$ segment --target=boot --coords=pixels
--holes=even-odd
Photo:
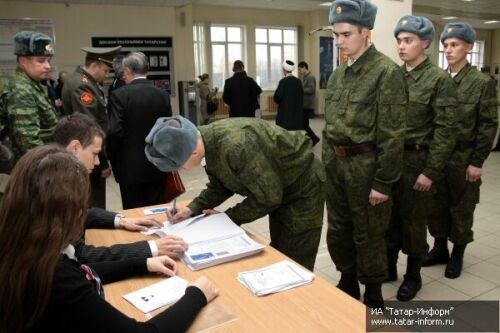
[[[364,304],[368,307],[373,309],[378,308],[384,309],[384,302],[381,289],[381,283],[370,283],[365,285],[364,302]]]
[[[388,272],[388,277],[382,282],[388,282],[395,281],[398,279],[397,270],[398,251],[390,250],[387,251]]]
[[[466,245],[459,245],[455,244],[453,248],[451,256],[445,270],[445,277],[452,279],[458,278],[461,274],[461,272],[463,264],[463,258]]]
[[[358,300],[360,299],[360,288],[358,282],[356,273],[341,273],[341,278],[337,286],[337,288],[338,288],[346,293],[352,297]]]
[[[449,251],[447,247],[447,238],[435,238],[434,245],[433,249],[428,253],[426,257],[422,263],[422,266],[425,267],[432,266],[438,264],[447,264],[449,260]]]
[[[421,260],[416,257],[408,256],[407,267],[407,271],[404,276],[404,280],[397,293],[397,299],[401,301],[409,301],[413,299],[421,288],[422,284],[420,273],[421,265]]]

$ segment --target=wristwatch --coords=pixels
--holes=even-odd
[[[119,213],[120,214],[116,214],[114,220],[114,225],[116,229],[121,229],[122,227],[120,223],[120,221],[124,218],[126,217],[124,215]]]

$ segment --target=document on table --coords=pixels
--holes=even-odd
[[[148,313],[156,309],[166,305],[173,304],[183,296],[188,283],[189,282],[177,276],[173,276],[160,282],[122,296],[125,299],[144,313]]]
[[[311,283],[314,278],[314,274],[311,272],[300,267],[296,264],[287,260],[282,261],[256,270],[241,272],[238,275],[238,280],[253,293],[258,296],[261,296],[282,291]]]
[[[188,250],[179,258],[192,270],[196,270],[205,268],[222,263],[249,256],[261,251],[265,247],[250,238],[243,229],[234,223],[227,214],[221,213],[210,215],[199,215],[175,224],[167,221],[162,228],[151,228],[144,234],[155,234],[161,237],[168,235],[176,235],[183,238],[189,246]]]

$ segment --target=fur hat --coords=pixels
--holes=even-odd
[[[377,12],[377,7],[365,0],[334,0],[330,8],[329,19],[330,24],[341,23],[347,23],[369,28],[371,30],[373,29]]]
[[[54,51],[51,38],[45,34],[33,31],[19,31],[14,37],[14,54],[18,56],[54,56]]]
[[[295,63],[293,61],[289,60],[285,60],[282,65],[283,70],[284,70],[288,72],[293,72],[291,71],[295,70]]]
[[[435,34],[435,30],[433,24],[428,18],[424,17],[414,16],[409,15],[401,17],[394,30],[394,36],[397,38],[400,32],[408,32],[417,35],[420,39],[425,40],[432,42]]]
[[[158,169],[164,172],[174,171],[180,169],[187,161],[195,149],[197,144],[198,136],[198,131],[195,125],[185,118],[181,116],[176,116],[172,117],[164,117],[158,118],[155,124],[146,138],[145,154],[149,161],[156,165]]]
[[[476,33],[473,27],[469,23],[461,22],[456,22],[454,23],[448,23],[444,28],[441,34],[440,39],[442,43],[448,38],[452,38],[454,37],[462,40],[470,44],[474,44],[476,37]]]

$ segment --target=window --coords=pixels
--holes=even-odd
[[[263,89],[275,89],[279,81],[282,77],[282,64],[284,60],[291,60],[297,64],[297,32],[296,28],[270,28],[258,27],[255,34],[256,40],[256,81]]]
[[[467,59],[470,64],[480,69],[484,66],[484,44],[485,44],[484,40],[476,40],[473,47],[472,51],[467,55]],[[444,48],[442,44],[443,43],[439,43],[439,66],[444,69],[448,69],[448,64],[444,52]]]
[[[243,52],[243,27],[239,26],[210,25],[211,50],[212,68],[212,80],[213,86],[223,88],[225,79],[226,79],[232,75],[232,65],[235,60],[241,60],[245,63]]]

